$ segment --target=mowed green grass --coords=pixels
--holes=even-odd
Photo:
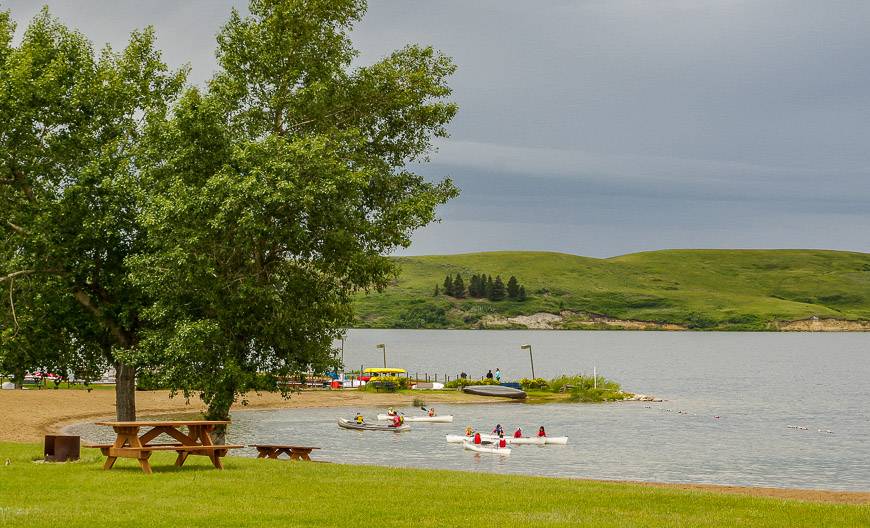
[[[402,269],[399,278],[384,292],[358,296],[356,307],[359,326],[382,327],[443,327],[472,328],[486,314],[515,315],[542,312],[558,313],[563,310],[594,313],[621,319],[676,323],[699,329],[767,329],[770,322],[803,319],[813,316],[853,320],[870,319],[870,254],[819,250],[667,250],[632,254],[604,260],[566,254],[535,252],[501,252],[396,258]],[[459,273],[467,279],[474,273],[501,275],[505,281],[512,274],[526,287],[529,298],[526,302],[455,300],[445,296],[433,297],[434,286],[443,282],[445,275]],[[446,313],[446,320],[420,324],[418,315],[440,311]]]
[[[489,474],[293,462],[227,457],[224,471],[212,470],[203,457],[193,457],[180,471],[172,467],[173,455],[154,455],[155,473],[150,476],[142,474],[134,460],[120,460],[112,471],[101,470],[102,458],[87,450],[82,461],[64,464],[36,464],[30,460],[42,453],[38,445],[0,444],[0,461],[10,458],[11,465],[0,465],[0,527],[62,526],[73,527],[144,526],[151,528],[187,526],[231,527],[360,526],[399,527],[507,526],[512,527],[734,527],[854,527],[870,525],[870,506],[823,504],[640,486]]]

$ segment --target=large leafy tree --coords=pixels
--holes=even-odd
[[[95,366],[94,351],[117,369],[117,418],[135,419],[135,372],[129,360],[137,352],[142,328],[141,310],[151,301],[129,279],[127,259],[144,251],[144,233],[139,224],[139,204],[133,190],[139,178],[139,141],[147,123],[163,119],[169,105],[182,86],[184,74],[169,72],[154,48],[154,36],[150,30],[133,33],[127,47],[119,53],[107,48],[96,54],[87,38],[63,26],[44,9],[28,26],[19,45],[12,45],[14,29],[7,12],[0,14],[0,259],[0,281],[6,290],[1,351],[15,366],[42,367],[53,361],[80,370]],[[34,353],[40,343],[53,345],[42,350],[55,350],[64,360]],[[18,301],[23,319],[14,311]]]
[[[436,207],[458,193],[449,180],[431,183],[406,168],[411,162],[426,160],[434,136],[446,136],[445,126],[456,112],[446,80],[455,69],[450,59],[427,47],[408,46],[369,66],[351,68],[355,53],[347,33],[367,8],[363,0],[252,0],[248,17],[234,11],[218,37],[219,70],[204,93],[192,88],[183,97],[169,122],[153,127],[149,136],[151,165],[142,195],[149,197],[142,215],[151,249],[135,258],[138,282],[156,301],[147,314],[157,329],[148,333],[152,364],[171,386],[186,393],[199,393],[208,406],[207,418],[227,419],[232,403],[249,390],[275,386],[282,375],[324,369],[333,364],[331,343],[351,321],[350,301],[356,291],[384,287],[396,272],[386,254],[408,243],[412,231],[433,221]]]

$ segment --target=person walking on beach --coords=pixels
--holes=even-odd
[[[494,376],[491,369],[486,373],[486,379],[490,379],[489,380],[493,379]]]
[[[501,373],[499,368],[497,368],[494,375],[496,381],[499,382],[500,382],[501,377]]]

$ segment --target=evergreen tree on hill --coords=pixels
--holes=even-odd
[[[491,275],[487,276],[485,284],[483,293],[483,297],[490,298],[492,293],[493,287],[493,281]]]
[[[504,299],[506,295],[506,289],[503,281],[500,276],[497,276],[493,284],[489,298],[490,300],[495,301],[499,301]]]
[[[479,280],[477,274],[473,274],[470,280],[468,289],[468,293],[469,297],[476,298],[477,296]]]
[[[443,286],[443,290],[445,295],[449,296],[453,296],[453,282],[451,276],[447,275],[444,281]]]
[[[520,286],[519,289],[517,297],[518,302],[519,301],[525,301],[526,299],[526,292],[524,286]]]
[[[519,285],[517,280],[515,276],[510,276],[507,286],[507,294],[510,299],[515,299],[518,297],[519,289]]]
[[[466,290],[464,282],[460,274],[457,274],[453,282],[453,292],[452,296],[456,298],[464,298],[466,294]]]

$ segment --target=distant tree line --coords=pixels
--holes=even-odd
[[[506,285],[499,274],[493,279],[492,275],[482,274],[475,274],[471,276],[468,286],[466,287],[465,282],[459,273],[454,276],[448,275],[444,278],[443,285],[435,284],[434,297],[442,294],[459,299],[468,297],[473,298],[484,298],[494,301],[500,301],[506,299],[521,301],[526,301],[526,292],[524,286],[520,285],[515,276],[511,276]]]

